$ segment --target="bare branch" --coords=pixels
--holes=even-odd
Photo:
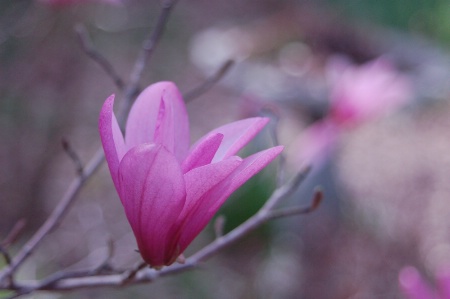
[[[132,268],[121,272],[114,271],[106,276],[104,270],[114,250],[111,245],[107,259],[100,266],[90,270],[70,271],[61,271],[39,281],[34,281],[18,284],[13,281],[13,276],[16,270],[31,254],[47,234],[55,228],[64,216],[86,182],[95,172],[104,160],[103,150],[100,148],[84,169],[80,167],[79,175],[72,183],[52,213],[45,222],[23,247],[11,261],[7,252],[3,254],[9,262],[8,266],[0,272],[0,284],[2,288],[16,291],[13,298],[39,290],[56,291],[105,286],[119,286],[149,282],[161,277],[178,273],[197,267],[205,260],[257,228],[264,223],[272,219],[315,210],[321,201],[321,195],[316,196],[311,206],[302,210],[294,209],[292,213],[285,210],[273,210],[278,203],[292,194],[301,183],[310,169],[305,169],[290,182],[276,189],[263,207],[254,215],[241,225],[226,235],[222,235],[223,224],[220,219],[216,221],[216,228],[217,238],[211,243],[187,259],[180,257],[179,261],[185,263],[173,265],[159,270],[148,268],[146,263],[140,262]],[[161,13],[153,31],[145,42],[133,69],[128,85],[124,86],[123,81],[117,76],[107,60],[104,68],[111,77],[120,81],[115,85],[126,90],[118,115],[119,124],[123,128],[127,113],[139,89],[139,85],[144,69],[161,37],[171,11],[177,0],[166,0],[163,5]],[[190,92],[185,96],[188,101],[205,92],[223,76],[231,66],[233,62],[227,62],[214,76],[207,80],[200,86]],[[66,141],[65,147],[70,156],[81,165],[77,155],[70,148]],[[112,73],[108,73],[109,64]],[[88,38],[83,42],[89,42]],[[83,33],[79,36],[83,38]]]
[[[79,175],[71,184],[66,192],[52,213],[38,230],[31,238],[21,249],[13,259],[10,265],[0,273],[0,283],[7,277],[11,275],[28,257],[36,247],[48,233],[56,227],[65,214],[84,184],[87,178],[88,178],[96,171],[103,161],[104,157],[102,148],[94,156],[85,168],[83,175]]]
[[[124,82],[117,72],[115,70],[112,64],[100,53],[96,50],[92,43],[90,39],[87,31],[84,25],[78,24],[75,28],[78,37],[81,45],[85,53],[103,69],[106,73],[113,81],[116,86],[119,90],[123,90],[125,86]]]
[[[42,282],[29,282],[27,286],[10,286],[9,289],[17,290],[17,292],[23,294],[31,290],[40,290],[57,291],[108,286],[117,286],[146,283],[154,281],[158,278],[183,272],[197,267],[204,261],[224,248],[229,246],[236,241],[265,223],[273,219],[288,216],[295,214],[306,213],[314,211],[318,206],[322,199],[322,193],[317,190],[311,205],[305,208],[295,208],[290,210],[282,210],[274,211],[270,209],[274,206],[265,204],[255,215],[226,235],[218,237],[211,243],[190,257],[184,260],[184,264],[175,264],[164,268],[158,271],[150,268],[144,269],[147,265],[144,263],[139,263],[134,267],[119,274],[82,276],[81,274],[89,274],[89,272],[73,272],[54,278],[53,281],[47,280],[45,284]],[[309,169],[305,169],[291,181],[280,188],[276,189],[267,202],[270,203],[277,203],[291,195],[303,180],[308,170]]]
[[[166,0],[162,5],[162,9],[157,21],[154,29],[147,39],[144,42],[131,74],[129,83],[126,89],[125,98],[125,104],[119,113],[123,115],[121,118],[118,118],[119,123],[124,120],[121,119],[126,117],[126,112],[131,105],[132,99],[136,96],[139,91],[139,84],[143,74],[145,68],[162,36],[171,12],[174,6],[178,0]]]
[[[55,228],[66,213],[88,178],[92,176],[104,160],[103,148],[100,148],[85,167],[84,172],[77,177],[71,184],[52,213],[38,230],[22,248],[12,260],[11,263],[0,272],[0,285],[5,283],[11,287],[11,283],[4,281],[11,281],[11,276],[22,263],[30,256],[33,251],[47,234]],[[126,88],[127,92],[119,110],[118,117],[119,124],[123,127],[125,122],[127,112],[137,91],[139,90],[138,85],[144,69],[162,34],[170,13],[177,0],[171,0],[164,3],[155,28],[150,35],[149,39],[146,40],[140,55],[137,60],[131,76],[130,82]]]
[[[0,254],[3,255],[5,261],[8,265],[11,264],[11,258],[8,252],[4,247],[0,245]]]
[[[110,262],[110,261],[114,254],[115,250],[114,243],[112,239],[110,237],[108,240],[107,246],[108,250],[107,255],[102,263],[97,267],[96,272],[99,273],[104,270],[108,270],[111,269]]]
[[[74,163],[76,167],[77,174],[81,176],[83,176],[83,165],[78,155],[72,147],[71,147],[69,142],[64,138],[62,140],[62,146],[64,150]]]
[[[304,180],[307,176],[311,168],[308,166],[298,173],[291,181],[275,190],[274,194],[270,197],[261,209],[260,212],[267,213],[271,210],[282,200],[290,196],[296,189]]]
[[[21,220],[17,221],[11,230],[5,238],[0,244],[4,247],[7,247],[14,243],[21,233],[26,225],[26,220],[24,219],[19,219]]]
[[[310,213],[314,211],[318,208],[321,203],[323,199],[323,192],[320,190],[316,190],[314,194],[313,199],[310,205],[305,207],[294,207],[277,210],[272,211],[268,216],[271,220],[291,216]]]
[[[197,98],[212,88],[216,83],[222,79],[225,74],[229,71],[234,64],[234,60],[227,60],[217,71],[217,72],[210,77],[200,85],[185,93],[184,97],[184,101],[187,103]]]
[[[149,266],[144,262],[138,262],[134,267],[129,270],[128,270],[122,274],[122,283],[120,284],[126,284],[127,282],[131,282],[138,272],[144,268]]]
[[[9,265],[11,264],[11,258],[9,252],[7,251],[7,247],[14,243],[22,231],[26,224],[26,223],[25,219],[19,219],[21,220],[17,221],[13,227],[2,242],[0,242],[0,253],[4,258],[6,263]]]

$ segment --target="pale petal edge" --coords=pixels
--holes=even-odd
[[[114,183],[117,190],[118,184],[118,180],[117,176],[120,160],[125,152],[125,148],[123,136],[121,132],[115,116],[113,111],[114,99],[114,95],[112,95],[106,99],[101,109],[99,118],[99,122],[98,126],[101,140],[105,155],[106,160]]]
[[[119,168],[119,182],[122,200],[126,214],[135,234],[140,252],[146,262],[153,266],[162,266],[172,261],[173,257],[178,250],[177,220],[184,206],[186,197],[186,190],[182,172],[178,162],[173,154],[168,151],[163,145],[143,144],[135,147],[128,152],[121,161]]]
[[[224,135],[223,140],[212,161],[213,163],[234,155],[252,140],[264,127],[271,119],[262,117],[255,117],[241,120],[224,125],[211,131],[195,143],[191,148],[191,150],[210,136],[219,133]]]

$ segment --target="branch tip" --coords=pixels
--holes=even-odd
[[[235,63],[235,61],[231,59],[229,59],[223,64],[221,66],[212,76],[206,79],[203,83],[196,87],[185,93],[184,98],[185,102],[187,103],[197,98],[208,91],[219,81],[224,77]]]
[[[11,258],[9,253],[4,247],[0,245],[0,254],[3,255],[5,261],[7,265],[10,265],[11,263]]]
[[[315,189],[312,202],[310,208],[311,206],[311,211],[313,211],[317,209],[319,207],[323,200],[324,195],[322,189],[319,187]]]
[[[78,37],[81,47],[86,54],[102,68],[113,81],[116,86],[119,90],[124,90],[125,84],[123,80],[115,70],[113,66],[109,60],[104,57],[101,53],[97,51],[92,42],[89,36],[88,32],[86,28],[83,24],[80,23],[76,25],[74,29]]]
[[[0,244],[1,246],[6,247],[7,247],[14,243],[20,235],[25,227],[27,222],[24,218],[22,218],[15,223],[13,227],[5,238]]]
[[[308,166],[306,166],[299,172],[296,175],[292,180],[290,184],[292,187],[290,188],[295,188],[301,185],[301,184],[306,178],[310,172],[312,168],[309,164]]]

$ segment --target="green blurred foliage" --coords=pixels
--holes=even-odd
[[[327,2],[345,14],[359,21],[369,20],[386,26],[390,26],[426,35],[450,45],[450,1],[446,0],[431,0],[427,1],[421,0],[382,0],[372,1],[350,0],[327,0]]]

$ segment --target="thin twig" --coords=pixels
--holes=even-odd
[[[21,249],[12,260],[10,265],[0,272],[0,285],[7,280],[11,281],[12,275],[16,270],[31,254],[36,247],[48,233],[54,229],[66,213],[88,178],[92,176],[104,160],[103,148],[100,148],[86,166],[82,175],[79,175],[71,184],[54,210],[44,223],[25,245]],[[161,13],[159,17],[155,28],[150,35],[149,39],[145,43],[140,55],[136,62],[134,70],[131,75],[130,83],[128,84],[127,91],[119,109],[118,118],[118,122],[122,128],[125,123],[126,115],[138,89],[138,85],[144,69],[161,36],[167,22],[170,13],[174,5],[178,1],[166,1],[163,5]]]
[[[83,176],[83,165],[78,155],[67,140],[68,139],[63,138],[62,141],[62,146],[64,150],[74,163],[76,168],[77,174],[81,176]]]
[[[11,258],[9,253],[1,244],[0,247],[0,254],[3,255],[5,261],[7,265],[11,264]]]
[[[148,264],[144,262],[139,262],[131,269],[122,274],[123,281],[122,279],[122,284],[126,284],[126,283],[131,281],[136,275],[138,272],[146,267],[148,267]]]
[[[200,85],[185,93],[184,96],[184,101],[187,103],[197,98],[208,91],[209,90],[228,73],[228,72],[234,64],[235,62],[232,60],[228,60],[217,70],[218,71],[206,80]]]
[[[275,190],[274,194],[269,198],[259,212],[263,213],[267,213],[273,209],[279,202],[285,198],[289,197],[304,180],[307,176],[310,171],[311,167],[306,167],[295,176],[291,181]],[[281,193],[280,197],[277,193]]]
[[[106,73],[113,81],[116,86],[119,90],[124,90],[125,84],[123,80],[116,71],[111,63],[99,52],[95,48],[84,25],[80,24],[75,26],[75,31],[79,39],[81,45],[85,53],[103,69]]]
[[[110,262],[112,258],[114,255],[115,250],[114,241],[110,238],[109,238],[107,243],[107,247],[108,251],[107,250],[107,255],[102,263],[97,267],[96,272],[98,273],[105,270],[110,269],[108,270],[112,269],[110,265]]]
[[[108,240],[108,252],[105,260],[96,267],[92,269],[82,270],[65,270],[59,271],[41,280],[38,284],[29,286],[22,286],[18,285],[14,286],[17,293],[15,297],[23,295],[29,294],[37,290],[50,288],[56,283],[61,280],[69,278],[86,277],[98,275],[102,273],[106,270],[110,273],[114,271],[108,266],[111,258],[113,254],[113,247],[112,240]],[[115,273],[119,273],[122,271],[115,271]]]
[[[275,219],[291,216],[310,213],[314,211],[318,208],[321,203],[323,199],[323,194],[321,190],[317,190],[314,194],[311,204],[305,207],[294,207],[282,209],[271,211],[271,212],[268,217],[272,220]]]
[[[13,273],[31,254],[36,247],[49,232],[56,227],[68,210],[68,209],[80,191],[86,180],[88,178],[99,168],[104,159],[103,149],[100,149],[86,166],[82,175],[76,177],[52,213],[38,230],[31,238],[21,249],[13,259],[10,265],[0,273],[0,282]]]
[[[17,221],[13,227],[2,242],[1,243],[2,246],[6,248],[15,242],[23,230],[26,225],[26,220],[24,219],[19,219],[21,220]]]
[[[139,263],[135,267],[120,274],[102,275],[97,275],[82,277],[69,277],[55,281],[51,284],[43,285],[38,282],[29,282],[26,288],[18,286],[9,289],[14,289],[18,292],[23,292],[30,288],[52,291],[70,290],[82,288],[88,288],[110,286],[119,286],[152,282],[158,278],[183,272],[198,267],[202,262],[257,228],[261,225],[273,219],[291,215],[284,210],[273,211],[266,205],[252,217],[229,233],[216,239],[211,243],[187,259],[184,264],[176,264],[159,270],[151,269],[142,270],[147,265],[144,263]],[[302,181],[308,170],[305,170],[288,183],[274,191],[267,202],[273,202],[277,203],[291,195]],[[306,213],[314,211],[321,201],[321,192],[317,192],[310,207],[302,208],[301,213]],[[292,211],[299,212],[295,207]],[[285,215],[279,215],[280,211]],[[81,273],[72,273],[77,275]]]

